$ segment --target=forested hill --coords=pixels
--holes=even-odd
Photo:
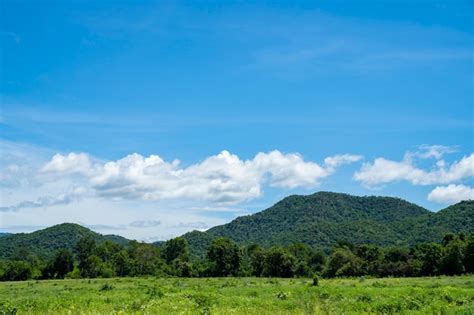
[[[264,211],[252,215],[239,217],[229,223],[212,228],[205,232],[193,232],[182,235],[187,239],[190,246],[191,255],[195,257],[201,257],[205,254],[205,250],[213,239],[217,237],[227,237],[241,244],[249,244],[256,243],[263,246],[284,245],[299,242],[319,248],[328,248],[338,241],[346,241],[357,244],[375,244],[380,246],[403,245],[410,245],[423,242],[441,242],[443,235],[450,232],[456,233],[461,232],[474,232],[474,201],[464,201],[435,213],[421,207],[398,198],[386,197],[361,197],[344,194],[327,192],[319,192],[308,196],[289,196]]]
[[[435,213],[398,198],[386,197],[360,197],[344,194],[325,192],[320,192],[307,196],[289,196],[264,211],[251,215],[237,218],[230,223],[212,228],[205,232],[193,231],[182,236],[188,240],[191,257],[203,258],[212,240],[218,237],[227,237],[242,245],[259,244],[264,247],[297,243],[303,243],[316,248],[328,249],[338,241],[346,241],[356,244],[373,244],[381,246],[402,245],[410,245],[426,242],[441,242],[444,234],[464,232],[468,234],[474,232],[474,201],[464,201]],[[47,258],[59,249],[73,249],[78,240],[85,236],[90,235],[99,243],[109,240],[124,245],[130,241],[117,235],[102,235],[77,224],[65,223],[31,233],[23,233],[0,236],[0,258],[10,258],[23,249],[40,257]]]
[[[90,236],[99,243],[109,240],[124,245],[130,241],[120,236],[114,235],[104,235],[94,232],[87,228],[77,224],[68,223],[64,223],[30,233],[22,233],[5,235],[0,238],[0,258],[11,258],[16,255],[21,255],[22,251],[44,258],[47,258],[54,254],[58,249],[67,249],[72,250],[80,238],[86,236]]]

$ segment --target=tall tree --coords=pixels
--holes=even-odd
[[[450,275],[454,275],[461,274],[465,272],[465,268],[463,263],[464,261],[464,257],[466,245],[461,239],[456,238],[448,242],[445,248],[445,254],[442,261],[442,270],[444,274]]]
[[[93,254],[96,248],[96,243],[94,239],[90,236],[85,236],[78,241],[75,248],[77,253],[77,255],[79,262],[78,266],[80,273],[82,277],[94,277],[98,274],[96,272],[97,270],[97,262],[101,259]],[[90,257],[94,256],[94,258]]]
[[[74,266],[74,261],[72,253],[68,250],[66,249],[62,249],[57,252],[54,259],[53,264],[53,268],[55,275],[56,278],[63,279],[67,273],[73,270]]]
[[[223,276],[236,275],[239,273],[242,262],[242,255],[240,249],[236,243],[228,239],[222,238],[214,240],[208,250],[207,257],[214,265],[213,271],[213,275],[218,276]]]
[[[339,276],[356,276],[362,274],[361,267],[362,263],[361,259],[356,256],[351,250],[346,247],[340,247],[334,249],[329,259],[325,275],[330,277]]]
[[[189,261],[189,254],[188,243],[186,239],[182,237],[177,237],[172,239],[171,239],[166,242],[162,252],[162,255],[168,264],[171,264],[174,260],[179,258],[182,261]]]
[[[474,234],[472,234],[467,238],[466,242],[465,255],[464,260],[464,264],[466,271],[466,272],[473,273],[474,271]]]
[[[294,277],[297,266],[297,259],[283,248],[279,247],[272,247],[267,251],[265,256],[264,275],[274,277]]]

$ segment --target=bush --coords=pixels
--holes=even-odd
[[[23,261],[10,261],[8,262],[7,262],[5,270],[1,280],[6,281],[19,281],[26,280],[30,279],[32,274],[32,270],[31,266],[27,263]]]
[[[107,283],[103,284],[99,289],[99,291],[109,291],[113,290],[114,287],[111,285]]]

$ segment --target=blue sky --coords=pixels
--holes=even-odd
[[[435,211],[462,199],[474,198],[473,113],[474,96],[473,63],[473,4],[469,1],[321,1],[221,2],[81,1],[2,1],[0,15],[1,62],[0,93],[0,231],[28,231],[64,221],[78,222],[98,230],[146,240],[163,239],[191,230],[224,223],[236,216],[264,209],[286,195],[326,190],[363,195],[389,195],[404,198]]]

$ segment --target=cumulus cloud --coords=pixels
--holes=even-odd
[[[447,186],[439,186],[429,193],[428,198],[429,201],[445,204],[449,204],[456,203],[463,200],[474,200],[474,189],[468,186],[460,184],[459,185],[451,184]]]
[[[115,161],[103,162],[95,161],[85,153],[72,153],[65,155],[57,154],[41,168],[41,172],[50,175],[59,177],[70,174],[81,175],[85,180],[86,184],[97,196],[109,198],[141,199],[148,200],[177,199],[203,200],[223,204],[234,204],[259,197],[262,193],[262,187],[265,183],[275,187],[289,188],[304,187],[310,188],[318,185],[321,180],[335,172],[337,167],[360,160],[361,156],[345,154],[326,158],[323,165],[309,161],[305,161],[301,155],[294,153],[285,154],[275,150],[267,153],[258,153],[253,159],[243,160],[227,151],[211,156],[200,162],[186,167],[181,167],[178,160],[167,162],[157,155],[151,155],[147,158],[135,153]]]
[[[92,170],[92,164],[91,159],[88,154],[82,153],[73,153],[73,152],[66,155],[55,154],[51,160],[42,167],[41,171],[44,173],[53,173],[72,174],[76,173],[79,174],[88,175]]]
[[[459,181],[474,176],[474,154],[470,154],[455,162],[448,166],[444,160],[438,160],[431,170],[425,170],[416,166],[411,158],[406,158],[401,161],[395,161],[382,158],[377,158],[371,163],[364,163],[360,170],[355,173],[353,177],[356,181],[361,181],[366,187],[376,187],[388,183],[398,181],[407,181],[414,185],[426,185],[447,184]],[[437,157],[439,152],[435,153],[431,152],[425,156]]]

